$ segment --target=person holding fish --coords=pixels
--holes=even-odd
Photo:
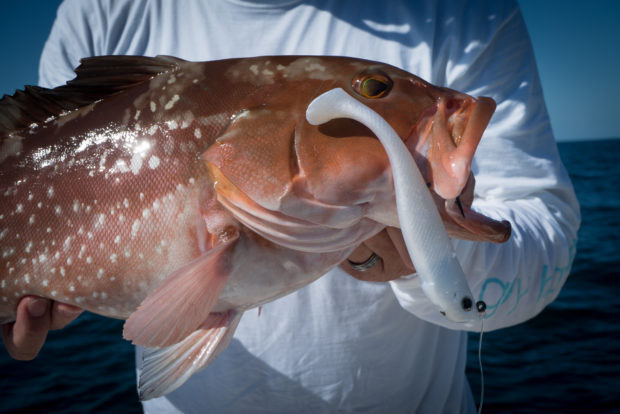
[[[44,198],[72,194],[48,205],[53,222],[66,214],[92,214],[87,224],[73,218],[58,244],[72,252],[53,273],[64,278],[56,285],[51,278],[6,310],[2,334],[8,352],[16,359],[34,359],[50,329],[62,328],[85,309],[126,320],[124,336],[138,345],[139,390],[145,412],[365,412],[472,413],[476,408],[465,375],[467,331],[494,330],[521,323],[535,316],[559,294],[573,259],[580,218],[574,191],[557,153],[526,28],[516,2],[474,1],[458,3],[397,0],[386,5],[371,1],[300,0],[148,1],[64,0],[41,58],[40,83],[47,88],[67,83],[82,58],[107,55],[176,56],[153,58],[99,58],[85,61],[71,92],[92,84],[89,105],[72,103],[70,114],[56,114],[55,128],[81,138],[80,144],[52,160],[66,174],[64,184],[44,180]],[[456,264],[463,276],[427,275],[424,261],[434,253],[436,234],[450,235],[449,252],[438,255],[441,262]],[[8,134],[0,146],[1,168],[29,151],[27,141]],[[393,132],[416,171],[404,175],[382,143]],[[2,215],[39,220],[26,195]],[[75,295],[85,277],[74,264],[95,265],[91,290]],[[414,192],[429,198],[418,211],[397,203]],[[35,240],[21,249],[46,265],[57,257],[37,251]],[[416,225],[438,219],[443,225],[423,233]],[[162,222],[164,211],[183,212],[182,220]],[[25,271],[19,279],[25,291],[36,279]],[[423,192],[408,182],[419,171]],[[102,183],[118,183],[109,199]],[[0,240],[14,234],[0,222]],[[20,197],[18,186],[7,186],[6,193]],[[188,352],[187,365],[173,355]],[[180,60],[215,61],[201,66]],[[45,125],[31,133],[48,133]],[[158,279],[146,278],[160,268]],[[344,95],[327,95],[340,88]]]

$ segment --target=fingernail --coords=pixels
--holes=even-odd
[[[45,299],[33,299],[28,305],[28,312],[32,317],[37,318],[41,317],[47,312],[49,305],[49,301]]]

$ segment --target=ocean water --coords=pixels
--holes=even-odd
[[[620,174],[620,139],[614,140],[560,143],[559,149],[571,176],[581,203],[583,220],[573,270],[558,299],[537,317],[519,326],[485,334],[483,340],[483,357],[485,388],[484,413],[620,413],[620,186],[617,181]],[[11,360],[4,350],[0,348],[0,413],[68,413],[113,412],[117,414],[142,412],[136,396],[132,345],[121,339],[122,322],[86,313],[64,330],[50,333],[46,345],[34,362],[19,362]],[[474,394],[478,398],[480,383],[477,354],[478,335],[471,335],[467,372]]]

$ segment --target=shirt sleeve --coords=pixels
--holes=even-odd
[[[58,8],[56,18],[42,52],[39,65],[39,85],[50,88],[62,85],[75,77],[74,69],[79,65],[81,58],[101,54],[101,37],[95,34],[100,32],[104,24],[105,13],[99,1],[79,0],[64,0]]]
[[[574,258],[580,217],[579,207],[572,185],[559,157],[545,104],[530,40],[518,6],[514,3],[485,13],[462,11],[465,17],[456,27],[435,38],[433,61],[435,82],[477,96],[491,96],[499,105],[480,143],[472,167],[476,180],[475,198],[473,208],[493,218],[511,221],[512,235],[505,244],[497,244],[453,240],[456,252],[466,274],[474,296],[488,304],[483,329],[492,330],[517,324],[533,317],[556,298],[568,275]],[[453,329],[480,330],[480,323],[463,324],[453,323],[442,316],[423,294],[418,278],[412,277],[391,282],[392,288],[403,307],[422,319]]]

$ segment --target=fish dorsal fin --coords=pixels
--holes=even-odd
[[[5,95],[0,101],[0,138],[6,136],[12,132],[46,121],[105,98],[150,79],[159,74],[177,69],[184,60],[168,56],[149,57],[137,56],[99,56],[82,59],[79,67],[75,69],[76,77],[65,85],[50,89],[34,86],[27,86],[22,90],[17,90],[13,96]]]

